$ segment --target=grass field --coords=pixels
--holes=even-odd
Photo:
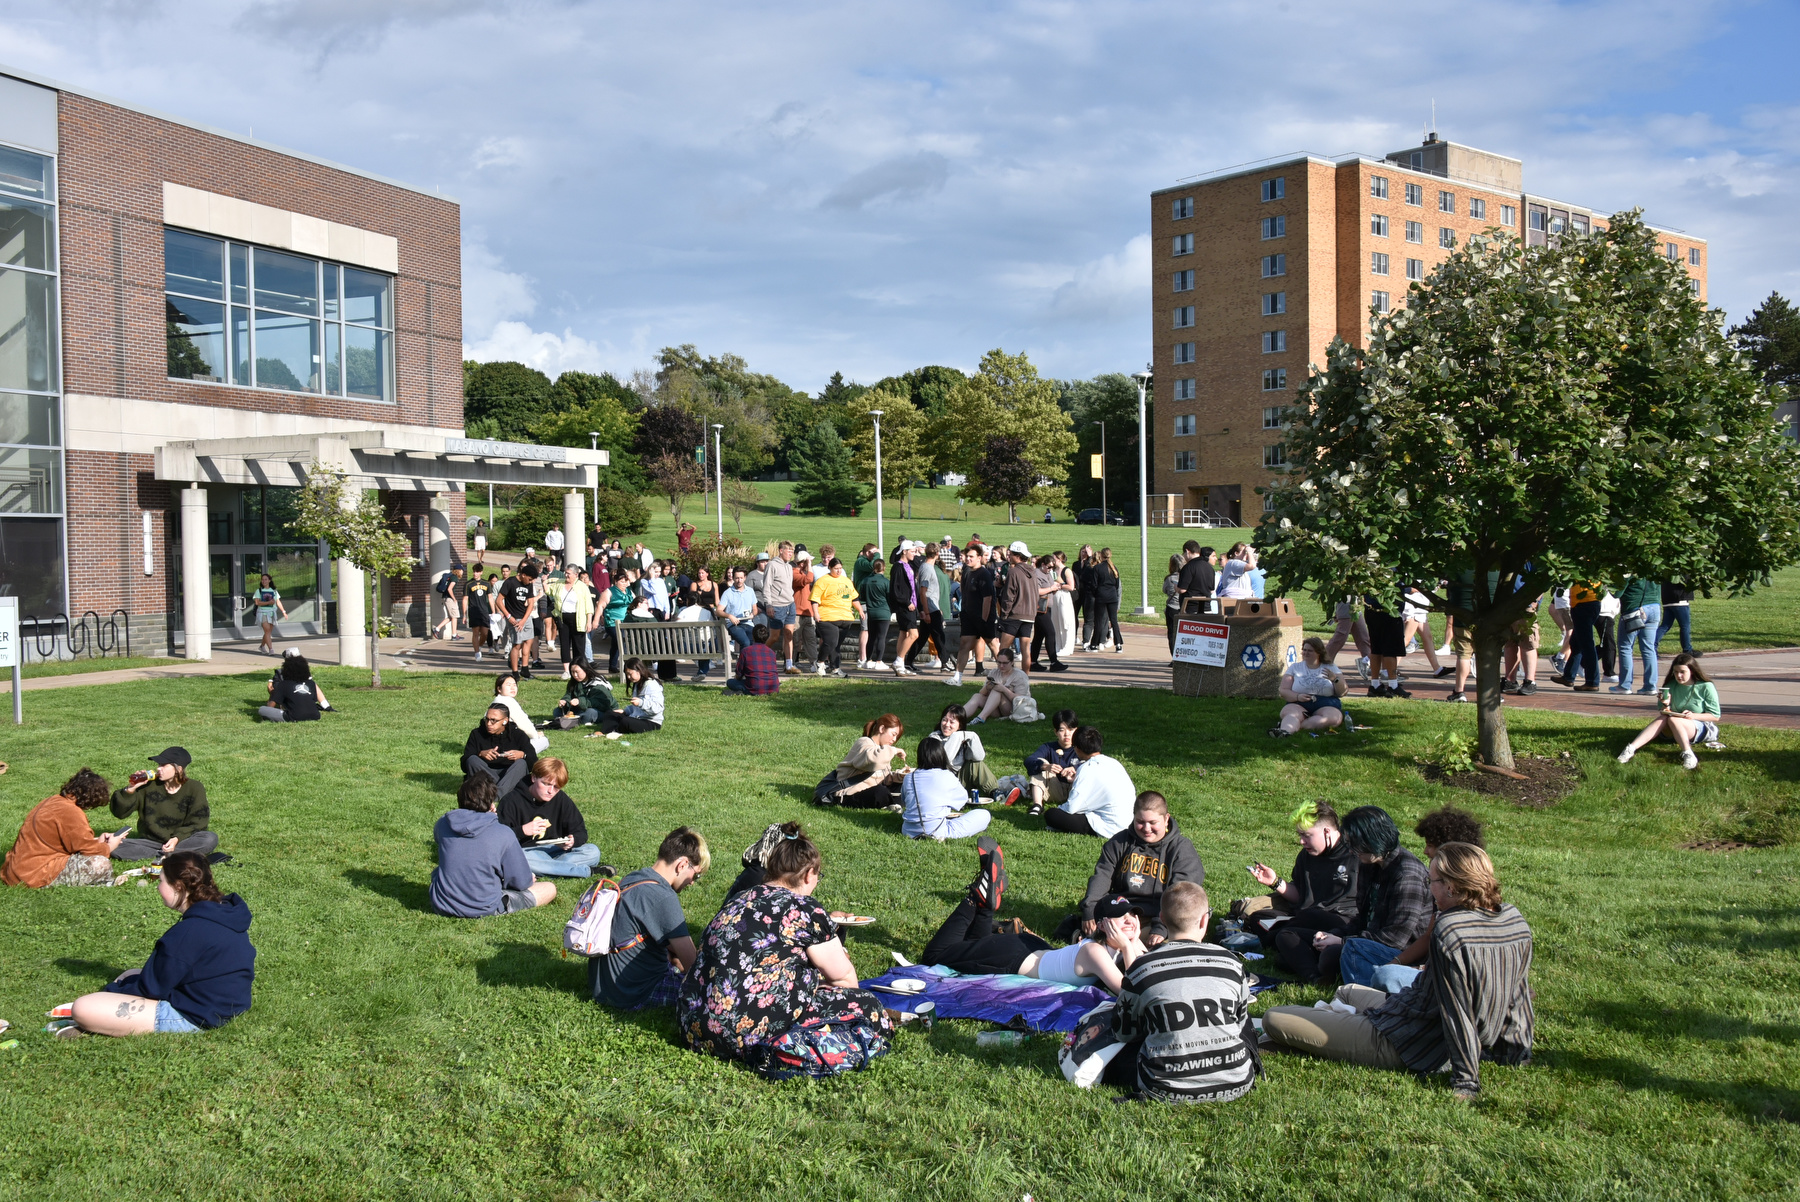
[[[148,657],[122,657],[54,661],[23,665],[21,669],[22,678],[31,678],[82,674],[102,671],[169,666],[186,662],[179,659]]]
[[[1759,1198],[1790,1195],[1800,1163],[1800,847],[1709,853],[1679,850],[1695,836],[1800,835],[1800,740],[1788,732],[1728,727],[1729,748],[1685,774],[1662,749],[1617,766],[1622,724],[1527,709],[1508,715],[1521,752],[1574,754],[1586,781],[1555,808],[1535,812],[1457,794],[1484,819],[1505,888],[1535,927],[1538,1042],[1533,1066],[1487,1069],[1478,1107],[1455,1104],[1443,1083],[1280,1055],[1249,1098],[1217,1108],[1126,1106],[1066,1086],[1055,1067],[1055,1036],[1002,1052],[975,1048],[975,1023],[901,1034],[894,1054],[847,1080],[773,1085],[677,1047],[666,1015],[612,1015],[584,998],[584,966],[559,957],[559,934],[578,890],[531,914],[461,923],[427,912],[432,820],[453,803],[457,754],[487,692],[466,676],[390,674],[400,688],[364,692],[365,672],[324,672],[341,712],[314,726],[256,725],[260,674],[44,692],[6,745],[0,824],[6,830],[81,763],[119,779],[170,742],[189,747],[232,864],[219,875],[253,907],[259,957],[255,1007],[221,1031],[185,1039],[54,1041],[36,1032],[41,1012],[141,963],[170,918],[151,889],[0,891],[0,1008],[23,1042],[0,1056],[1,1198],[882,1199],[1501,1198]],[[936,683],[806,680],[765,701],[673,688],[668,729],[620,744],[555,735],[595,839],[609,863],[640,867],[672,825],[693,822],[710,837],[717,865],[683,900],[696,928],[718,907],[739,851],[771,820],[802,818],[825,851],[821,901],[880,916],[848,941],[865,976],[920,948],[972,876],[973,849],[903,841],[894,815],[817,810],[806,799],[866,715],[895,709],[917,736],[950,694]],[[1448,793],[1423,781],[1412,758],[1443,730],[1473,726],[1466,708],[1359,702],[1369,734],[1269,741],[1267,704],[1040,686],[1044,706],[1071,705],[1101,727],[1141,788],[1160,788],[1205,861],[1217,904],[1249,889],[1242,865],[1293,854],[1281,817],[1305,797],[1385,804],[1406,829]],[[994,819],[1012,869],[1007,911],[1045,930],[1077,899],[1099,844],[1054,834],[1012,809]],[[983,729],[996,763],[1016,763],[1044,731],[1001,722]],[[1319,991],[1292,985],[1262,1000],[1311,1003]],[[537,681],[523,699],[547,709],[554,686]]]

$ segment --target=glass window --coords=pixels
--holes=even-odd
[[[1390,255],[1380,252],[1371,252],[1371,270],[1372,274],[1389,275]]]
[[[1173,322],[1174,328],[1185,328],[1192,327],[1195,323],[1196,306],[1184,306],[1173,309]],[[352,326],[350,333],[354,334],[372,333]]]
[[[1438,195],[1439,201],[1439,210],[1448,213],[1456,212],[1455,193],[1450,191],[1440,191]]]
[[[1390,306],[1390,293],[1378,290],[1371,293],[1371,304],[1376,313],[1388,313]]]
[[[1284,411],[1282,407],[1263,407],[1263,429],[1276,429],[1282,426],[1282,415]]]
[[[1406,204],[1416,206],[1422,206],[1423,190],[1421,185],[1413,183],[1406,183],[1404,199]]]
[[[1409,221],[1405,223],[1405,240],[1410,243],[1422,244],[1424,227],[1421,222]]]
[[[392,329],[394,324],[392,309],[392,277],[345,267],[343,271],[343,315],[345,321]]]
[[[1387,199],[1389,195],[1389,182],[1386,176],[1370,176],[1370,195],[1375,198]]]
[[[165,237],[165,287],[168,292],[215,300],[223,300],[225,287],[224,243],[217,240],[169,230]]]
[[[1283,198],[1285,194],[1285,177],[1278,177],[1273,179],[1263,181],[1261,187],[1261,197],[1264,202],[1268,201]]]
[[[1406,261],[1406,278],[1410,280],[1422,280],[1425,274],[1423,261],[1419,259],[1409,258]]]
[[[299,317],[257,311],[254,324],[255,382],[258,387],[293,391],[320,391],[320,342],[319,323]]]
[[[326,322],[324,326],[325,341],[323,390],[327,393],[341,396],[343,388],[342,326],[334,322]]]
[[[54,446],[59,444],[58,403],[56,397],[27,395],[16,393],[0,393],[0,443]]]
[[[392,361],[392,334],[356,326],[345,326],[344,331],[344,384],[347,395],[380,398],[391,394]]]
[[[1270,369],[1263,372],[1263,391],[1269,391],[1286,389],[1286,369]]]
[[[0,518],[0,589],[18,598],[21,619],[65,614],[68,609],[65,592],[61,518]]]
[[[1264,217],[1261,221],[1261,236],[1263,240],[1285,237],[1285,216]]]
[[[270,486],[263,489],[267,540],[273,543],[300,541],[301,537],[293,529],[293,525],[298,518],[297,501],[299,489]]]
[[[47,157],[0,145],[0,187],[43,200],[54,200],[50,162]]]
[[[54,222],[51,207],[0,195],[0,265],[54,271]]]
[[[170,378],[224,382],[227,378],[225,306],[217,303],[174,296],[165,296],[167,328],[167,373]]]
[[[232,243],[229,248],[231,294],[230,299],[235,304],[249,304],[249,294],[248,248],[240,244]]]
[[[1172,256],[1180,256],[1193,253],[1193,234],[1183,234],[1174,236],[1172,243]]]
[[[1177,415],[1174,420],[1174,436],[1192,436],[1195,432],[1196,415],[1189,414],[1185,415]]]
[[[1469,202],[1469,217],[1477,219],[1486,219],[1486,200],[1479,198],[1471,198]]]
[[[1193,211],[1193,197],[1173,199],[1172,206],[1172,219],[1177,220],[1191,218]]]
[[[1173,362],[1177,364],[1191,363],[1195,361],[1195,342],[1183,342],[1174,344],[1173,349]]]
[[[0,512],[11,514],[58,514],[62,513],[61,462],[62,454],[59,450],[0,447]]]
[[[1372,236],[1389,237],[1389,219],[1386,215],[1378,214],[1372,214],[1370,226]]]
[[[258,308],[271,309],[304,316],[316,316],[319,312],[318,262],[259,247],[255,249],[254,262],[255,303]]]
[[[1505,226],[1512,226],[1516,224],[1516,207],[1509,205],[1501,205],[1501,223]]]
[[[1276,331],[1265,331],[1262,336],[1262,345],[1263,353],[1275,353],[1287,351],[1287,342],[1285,329]]]
[[[1187,472],[1196,470],[1196,453],[1192,451],[1175,451],[1174,456],[1174,463],[1173,470],[1179,472]]]
[[[50,392],[59,390],[55,342],[58,330],[54,276],[0,268],[0,388]]]
[[[1191,378],[1183,378],[1175,381],[1175,400],[1192,400],[1195,395],[1195,380]]]
[[[1267,278],[1286,275],[1285,262],[1285,254],[1276,254],[1262,257],[1262,277]]]
[[[251,365],[250,310],[234,305],[231,309],[231,346],[232,382],[248,387],[252,382]]]
[[[1263,293],[1262,315],[1277,315],[1286,313],[1285,292]]]
[[[1265,445],[1263,460],[1265,467],[1280,467],[1286,465],[1285,445]]]
[[[259,544],[265,541],[263,521],[263,489],[255,487],[248,487],[239,492],[238,497],[241,510],[239,517],[241,542],[248,544]]]
[[[270,546],[263,568],[271,577],[274,585],[281,594],[290,622],[318,621],[317,594],[317,546]]]
[[[1441,227],[1439,235],[1439,248],[1452,249],[1456,246],[1455,231],[1448,227]]]

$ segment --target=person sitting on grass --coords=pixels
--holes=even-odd
[[[1279,692],[1284,704],[1277,725],[1269,729],[1270,737],[1288,737],[1303,729],[1313,733],[1341,725],[1345,717],[1340,699],[1348,688],[1339,669],[1325,662],[1325,645],[1318,637],[1310,637],[1302,642],[1300,660],[1288,665],[1280,678]]]
[[[661,730],[664,719],[664,694],[662,686],[642,659],[633,657],[623,663],[623,676],[629,699],[626,705],[600,714],[596,723],[600,732],[615,739],[624,733],[643,733]]]
[[[898,805],[904,773],[893,765],[907,756],[896,744],[904,732],[904,725],[895,714],[885,713],[865,723],[862,736],[855,740],[849,752],[815,789],[815,803],[861,809],[880,809]]]
[[[1166,800],[1159,792],[1147,791],[1136,796],[1131,825],[1108,839],[1103,845],[1078,912],[1067,917],[1052,935],[1065,941],[1077,933],[1092,937],[1098,926],[1094,908],[1108,896],[1127,896],[1148,925],[1146,942],[1152,947],[1168,936],[1160,915],[1163,898],[1170,887],[1183,881],[1201,885],[1205,876],[1204,863],[1170,814]]]
[[[1357,914],[1349,926],[1354,935],[1317,931],[1312,938],[1312,949],[1317,955],[1316,981],[1329,984],[1338,978],[1339,962],[1346,939],[1383,945],[1398,951],[1408,946],[1429,927],[1433,912],[1425,865],[1400,844],[1398,831],[1390,815],[1378,806],[1361,806],[1344,815],[1341,825],[1343,839],[1359,859]]]
[[[992,815],[979,808],[967,813],[960,812],[972,803],[970,792],[950,769],[944,742],[927,736],[919,745],[915,769],[904,777],[901,789],[901,801],[903,817],[902,833],[914,839],[934,839],[940,842],[977,835],[989,825]]]
[[[1030,791],[1029,814],[1037,816],[1042,814],[1048,802],[1066,802],[1081,760],[1073,747],[1073,737],[1080,724],[1074,710],[1065,708],[1052,715],[1053,738],[1041,745],[1024,760]]]
[[[942,745],[950,770],[955,773],[965,790],[975,790],[993,797],[997,804],[1012,805],[1023,792],[1016,787],[1001,792],[998,779],[986,761],[986,752],[979,735],[966,729],[967,723],[966,713],[961,705],[953,703],[943,709],[937,729],[926,736],[926,742],[936,742]]]
[[[1095,727],[1085,726],[1077,730],[1071,743],[1081,762],[1071,785],[1068,799],[1061,806],[1044,811],[1045,824],[1051,830],[1110,838],[1126,828],[1130,822],[1137,793],[1125,768],[1114,758],[1101,754],[1104,746],[1100,732]]]
[[[563,759],[543,756],[532,765],[528,778],[499,801],[499,821],[514,832],[532,873],[543,876],[586,878],[598,867],[603,876],[612,876],[611,866],[600,864],[600,850],[589,840],[584,818],[565,790],[569,774]]]
[[[1178,882],[1163,894],[1161,912],[1168,938],[1138,957],[1125,972],[1112,1022],[1114,1034],[1125,1044],[1103,1071],[1101,1081],[1133,1091],[1139,1098],[1167,1102],[1223,1102],[1250,1093],[1262,1073],[1255,1032],[1247,1013],[1251,997],[1242,964],[1235,954],[1203,941],[1211,910],[1205,890],[1195,882]]]
[[[274,679],[268,682],[269,704],[259,708],[259,717],[274,722],[318,721],[322,709],[329,708],[321,688],[313,679],[308,661],[301,655],[294,653],[285,656]]]
[[[751,644],[738,655],[735,675],[725,683],[725,690],[730,693],[758,696],[771,695],[778,691],[780,684],[780,664],[777,654],[768,647],[774,627],[764,625],[752,627]]]
[[[601,713],[612,711],[615,705],[614,697],[610,686],[591,661],[578,659],[569,665],[569,680],[563,699],[557,704],[553,717],[564,730],[577,725],[595,725]]]
[[[134,774],[126,786],[113,792],[109,808],[115,818],[136,818],[137,826],[133,835],[116,844],[111,858],[123,861],[151,860],[180,851],[209,856],[216,850],[220,839],[208,829],[210,813],[204,786],[186,775],[192,758],[184,748],[172,746],[150,759],[157,767],[152,780],[152,773]]]
[[[125,836],[121,834],[94,835],[85,812],[108,804],[112,790],[109,782],[85,766],[63,784],[57,794],[41,802],[26,815],[17,838],[0,869],[0,878],[6,885],[36,888],[60,885],[111,885],[113,878],[110,856]]]
[[[1429,950],[1431,930],[1435,920],[1434,903],[1423,932],[1403,947],[1396,948],[1375,940],[1353,937],[1346,939],[1340,957],[1340,973],[1344,983],[1369,986],[1390,994],[1400,992],[1417,978]],[[1415,826],[1415,833],[1424,841],[1425,861],[1429,862],[1441,846],[1454,842],[1485,848],[1482,824],[1470,813],[1448,804],[1424,815]]]
[[[1351,933],[1358,901],[1359,859],[1342,837],[1337,812],[1322,799],[1299,806],[1290,817],[1301,845],[1289,881],[1259,861],[1251,867],[1251,875],[1274,892],[1266,899],[1247,899],[1243,909],[1265,946],[1275,952],[1279,962],[1307,982],[1318,976],[1318,955],[1313,946],[1313,934],[1322,931],[1340,935]],[[1263,923],[1274,917],[1286,917],[1271,928]]]
[[[548,739],[540,732],[517,699],[519,678],[515,673],[499,673],[495,680],[495,695],[491,703],[505,708],[512,723],[524,734],[533,750],[541,754],[548,749]]]
[[[483,776],[494,782],[498,790],[509,792],[523,781],[538,755],[525,736],[513,723],[505,707],[497,703],[488,708],[481,723],[472,730],[463,748],[462,763],[465,778]]]
[[[685,825],[670,832],[661,843],[654,864],[623,877],[611,929],[609,954],[589,958],[589,988],[595,1001],[622,1011],[674,1005],[683,979],[697,954],[678,895],[710,869],[710,853],[704,837]]]
[[[1017,703],[1030,697],[1030,679],[1024,671],[1017,669],[1017,652],[1009,647],[1004,647],[995,653],[995,669],[988,675],[980,690],[963,705],[969,726],[981,724],[991,717],[1007,717],[1012,714]]]
[[[1684,652],[1674,659],[1659,696],[1660,708],[1658,716],[1635,737],[1617,757],[1618,763],[1627,764],[1640,748],[1656,738],[1665,737],[1675,742],[1681,753],[1682,768],[1692,770],[1699,766],[1693,747],[1701,743],[1714,750],[1723,749],[1718,734],[1722,710],[1716,687],[1706,676],[1694,655]]]
[[[768,1079],[780,1080],[800,1076],[824,1077],[861,1069],[889,1050],[894,1025],[877,997],[859,988],[858,975],[826,910],[812,896],[821,879],[822,855],[798,823],[787,823],[766,861],[767,881],[728,900],[705,930],[693,966],[684,979],[677,1002],[677,1023],[689,1049],[739,1063]]]
[[[498,795],[492,778],[478,774],[466,778],[458,794],[459,808],[442,815],[433,828],[439,863],[431,874],[429,897],[434,910],[445,917],[478,918],[527,910],[555,901],[556,887],[553,883],[536,881],[513,832],[502,826],[495,811]]]
[[[214,882],[205,855],[178,851],[165,858],[158,883],[162,903],[182,917],[159,938],[145,966],[122,974],[99,992],[78,997],[69,1008],[72,1022],[55,1033],[69,1039],[87,1033],[118,1036],[158,1033],[187,1033],[216,1028],[251,1008],[256,950],[247,936],[252,914],[239,894],[223,895]]]
[[[1144,952],[1139,917],[1127,898],[1109,898],[1098,907],[1100,942],[1085,939],[1057,949],[1015,920],[996,926],[996,917],[1008,885],[1003,851],[995,839],[985,835],[977,840],[978,873],[969,890],[921,953],[920,964],[948,968],[965,975],[1018,975],[1079,986],[1097,985],[1117,993],[1123,974]]]
[[[1465,843],[1446,843],[1429,862],[1429,885],[1438,910],[1425,969],[1417,981],[1396,996],[1353,984],[1338,988],[1337,1000],[1356,1009],[1352,1014],[1294,1006],[1275,1006],[1264,1014],[1264,1030],[1271,1042],[1334,1060],[1424,1074],[1448,1071],[1453,1095],[1468,1102],[1479,1097],[1481,1060],[1516,1066],[1530,1062],[1535,1023],[1529,977],[1532,954],[1532,932],[1516,907],[1503,903],[1493,864],[1484,850]]]

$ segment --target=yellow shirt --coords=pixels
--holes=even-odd
[[[813,584],[810,595],[817,612],[817,620],[824,622],[856,621],[858,616],[853,604],[856,598],[856,591],[848,577],[830,574],[819,577]]]
[[[1570,592],[1570,599],[1571,605],[1595,601],[1600,599],[1599,585],[1595,582],[1576,582],[1571,585]]]

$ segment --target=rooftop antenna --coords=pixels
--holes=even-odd
[[[1434,139],[1436,134],[1435,103],[1435,97],[1431,102],[1431,118],[1430,122],[1431,128],[1431,135]]]

